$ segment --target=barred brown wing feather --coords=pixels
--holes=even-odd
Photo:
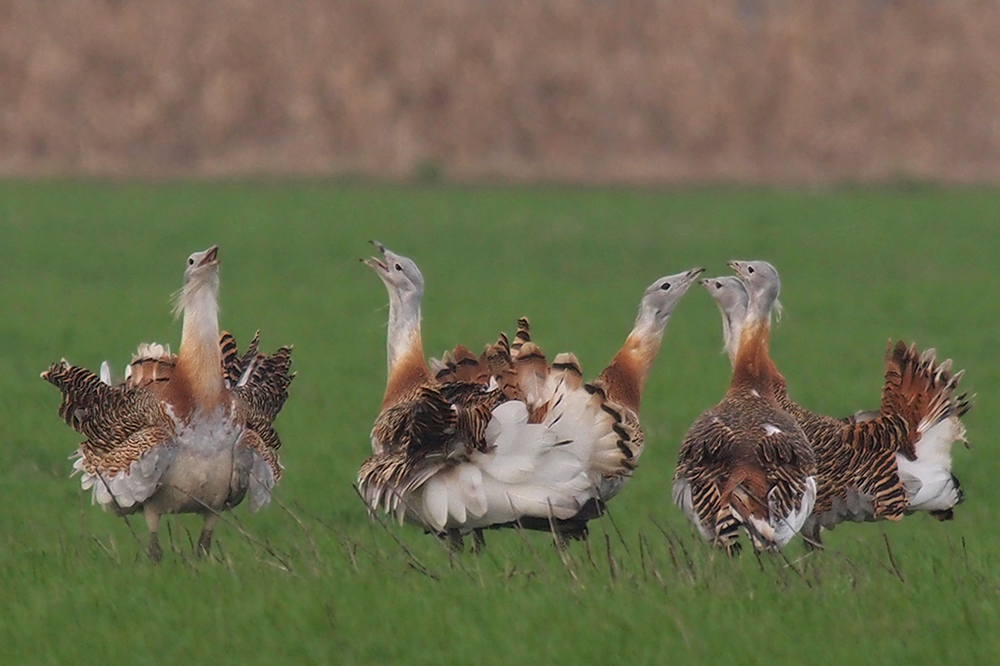
[[[128,472],[132,464],[139,460],[147,451],[165,444],[174,439],[175,433],[172,425],[161,424],[151,426],[137,430],[111,448],[95,446],[92,439],[82,443],[79,448],[80,461],[78,465],[85,472],[91,474],[101,473],[111,479],[119,473]]]
[[[376,447],[376,453],[387,451],[442,451],[446,449],[454,431],[457,416],[450,403],[442,396],[441,392],[430,387],[419,387],[394,405],[383,410],[376,419],[372,433],[373,442]]]
[[[842,437],[834,444],[853,453],[850,463],[837,485],[838,488],[857,489],[866,496],[872,498],[873,508],[873,518],[883,518],[897,520],[903,517],[907,508],[907,494],[901,478],[897,471],[896,454],[909,448],[910,437],[907,424],[899,415],[883,414],[873,420],[858,422],[842,431]]]
[[[145,387],[134,387],[125,385],[109,386],[101,381],[98,375],[84,368],[70,365],[63,361],[53,364],[42,377],[60,389],[63,399],[59,409],[60,416],[74,429],[88,437],[85,446],[96,450],[111,451],[137,433],[152,428],[172,432],[173,425],[158,397]],[[161,438],[160,437],[140,438],[137,445],[152,445]]]
[[[815,473],[814,457],[805,444],[805,439],[800,432],[783,432],[766,435],[758,448],[758,461],[766,476],[770,486],[762,501],[770,500],[769,506],[777,510],[779,516],[785,516],[797,511],[802,502],[802,496],[806,489],[806,478]],[[798,428],[792,421],[788,426]]]
[[[222,332],[219,343],[222,355],[222,364],[224,376],[231,386],[235,386],[251,363],[258,358],[260,332],[257,330],[246,352],[240,356],[234,336],[228,332]]]
[[[456,382],[434,387],[419,387],[398,403],[384,410],[377,419],[373,431],[373,438],[379,445],[377,452],[392,450],[405,450],[412,454],[436,452],[450,454],[456,442],[465,444],[467,453],[473,448],[485,449],[485,433],[493,408],[506,400],[500,390],[488,391],[482,383]]]
[[[471,382],[489,384],[489,371],[487,366],[485,353],[477,358],[469,349],[462,345],[457,345],[453,350],[445,352],[440,359],[429,358],[428,364],[437,383],[444,384],[458,382]]]
[[[274,354],[269,356],[258,354],[253,361],[253,368],[245,384],[233,390],[239,395],[243,396],[271,421],[277,416],[288,397],[288,388],[296,374],[289,372],[291,363],[291,347],[286,346],[278,349]]]
[[[258,329],[255,334],[250,343],[246,352],[239,358],[238,367],[241,375],[244,372],[251,362],[257,358],[259,354],[259,346],[260,332]],[[290,348],[287,348],[290,353]]]
[[[739,437],[734,426],[722,415],[710,410],[701,415],[690,428],[681,447],[680,462],[695,461],[700,463],[722,466],[730,464],[736,459],[739,448]]]
[[[758,456],[762,464],[773,465],[810,467],[814,465],[814,456],[808,445],[806,436],[799,425],[792,418],[778,419],[770,416],[769,421],[778,421],[778,424],[766,424],[765,428],[769,427],[758,448]]]
[[[275,432],[267,433],[288,397],[288,388],[295,375],[289,372],[291,361],[291,347],[282,347],[269,357],[259,353],[253,361],[253,367],[249,376],[244,384],[233,388],[232,393],[238,404],[240,413],[244,416],[247,426],[260,434],[272,449],[281,445]]]
[[[444,399],[452,405],[456,416],[454,438],[468,443],[471,448],[482,451],[486,451],[485,431],[492,417],[492,410],[507,400],[502,390],[488,391],[481,383],[467,384],[459,383],[441,386],[440,390]]]
[[[444,455],[414,456],[403,450],[390,450],[371,456],[365,460],[358,474],[358,490],[366,504],[373,511],[381,508],[401,521],[406,508],[405,499],[431,476],[440,470],[444,463]]]
[[[798,424],[790,415],[776,412],[768,416],[764,425],[765,433],[757,448],[757,459],[765,473],[770,484],[769,495],[769,506],[778,511],[780,517],[786,516],[798,510],[801,505],[803,495],[806,490],[806,478],[816,474],[816,459],[805,433]]]
[[[229,386],[235,386],[242,374],[241,360],[238,352],[238,348],[234,336],[227,331],[223,331],[220,337],[219,344],[222,356],[222,366],[224,378],[229,384]]]
[[[908,347],[900,340],[895,346],[887,351],[881,409],[881,414],[896,414],[913,424],[913,431],[895,443],[899,451],[912,460],[915,456],[916,425],[919,420],[918,414],[924,410],[925,397],[923,392],[914,390],[919,381],[920,357],[914,344]]]
[[[521,317],[518,321],[517,332],[511,347],[511,353],[512,359],[516,360],[525,344],[531,341],[530,330],[530,323],[527,317]]]
[[[916,444],[920,437],[920,424],[932,425],[952,416],[962,416],[970,408],[964,395],[955,396],[958,381],[961,377],[962,372],[951,374],[951,359],[937,365],[934,349],[930,349],[920,354],[914,343],[908,347],[900,340],[887,352],[881,414],[895,415],[904,419],[905,437],[898,442],[898,451],[911,460],[917,459]]]
[[[475,382],[488,383],[488,371],[485,364],[481,358],[477,358],[474,354],[462,345],[458,345],[454,350],[452,354],[453,361],[449,368],[451,372],[452,381],[457,382]]]
[[[609,397],[607,389],[602,378],[582,386],[599,408],[603,416],[607,419],[613,435],[617,458],[615,464],[610,466],[606,464],[597,466],[602,473],[616,475],[629,474],[636,469],[644,444],[644,434],[637,415],[630,409],[614,401]],[[553,373],[562,373],[568,386],[578,386],[582,373],[574,356],[570,354],[559,354],[553,364]]]
[[[272,428],[268,428],[268,432],[264,434],[249,429],[244,431],[237,443],[237,447],[245,447],[267,464],[273,475],[272,485],[281,478],[282,470],[277,451],[280,446],[280,442],[276,445],[268,440],[269,436],[277,440],[277,434]],[[247,484],[240,484],[241,488]]]

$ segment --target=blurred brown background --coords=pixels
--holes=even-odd
[[[283,3],[260,0],[0,0],[0,175],[201,176],[278,174],[361,175],[383,178],[503,179],[645,184],[719,181],[809,183],[867,180],[925,179],[950,182],[1000,181],[1000,3],[983,1],[761,0],[697,2],[586,0],[289,0]]]

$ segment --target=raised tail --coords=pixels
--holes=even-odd
[[[957,394],[957,386],[965,371],[952,373],[952,360],[948,359],[940,364],[936,363],[936,353],[933,348],[920,353],[914,344],[908,347],[900,340],[887,351],[884,387],[882,397],[882,414],[890,413],[904,417],[911,431],[911,438],[901,446],[900,452],[912,460],[917,458],[916,446],[919,436],[943,421],[952,417],[960,418],[972,407],[967,393]]]
[[[934,348],[919,354],[916,345],[907,346],[901,341],[888,349],[881,410],[883,416],[896,415],[906,422],[907,436],[901,440],[896,456],[897,467],[906,492],[909,511],[925,510],[942,519],[951,518],[951,509],[964,498],[957,478],[952,474],[951,448],[956,441],[965,441],[965,429],[960,419],[971,407],[971,399],[967,393],[958,394],[958,385],[964,371],[952,373],[952,360],[937,363]]]
[[[518,331],[513,343],[509,343],[505,333],[501,333],[498,342],[492,345],[488,345],[483,353],[477,357],[469,349],[462,345],[457,345],[453,350],[445,351],[440,358],[428,358],[428,365],[437,383],[464,382],[474,382],[488,385],[491,378],[509,371],[511,363],[517,359],[525,343],[530,342],[530,328],[527,318],[522,317],[518,321]],[[504,368],[498,368],[496,364],[499,359],[503,364]]]

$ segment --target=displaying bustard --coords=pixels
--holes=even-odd
[[[812,511],[816,496],[816,461],[802,427],[775,398],[775,387],[785,382],[769,356],[771,317],[780,289],[777,272],[765,262],[731,262],[737,270],[750,270],[766,278],[752,287],[747,312],[740,329],[730,387],[721,403],[703,413],[692,425],[681,445],[672,496],[704,538],[732,553],[738,551],[738,528],[743,525],[757,550],[782,549],[802,528]]]
[[[141,344],[121,383],[113,385],[107,363],[102,365],[101,376],[61,360],[41,376],[59,388],[63,398],[59,412],[69,425],[88,438],[78,447],[74,468],[82,473],[82,487],[92,490],[94,501],[120,515],[143,512],[150,531],[149,556],[157,562],[163,553],[157,535],[162,514],[197,513],[205,519],[196,552],[207,555],[211,546],[212,534],[222,511],[236,506],[248,495],[251,512],[269,504],[272,488],[281,475],[277,451],[281,443],[272,424],[287,397],[291,348],[285,346],[270,356],[257,353],[257,337],[246,354],[239,356],[231,335],[220,336],[218,325],[219,267],[217,246],[188,257],[183,287],[176,296],[175,312],[183,315],[183,331],[178,355],[172,355],[166,346]]]
[[[963,372],[951,373],[951,360],[936,364],[933,348],[919,354],[915,345],[907,346],[901,341],[887,347],[880,409],[838,419],[812,412],[791,401],[784,383],[775,384],[775,397],[803,428],[817,459],[817,496],[814,510],[802,531],[810,546],[820,545],[820,531],[844,521],[898,520],[908,513],[925,510],[942,521],[952,518],[954,506],[963,500],[958,480],[951,472],[951,445],[964,439],[964,427],[959,419],[971,408],[967,394],[957,395],[957,387]],[[718,303],[723,316],[727,350],[734,363],[750,295],[742,278],[728,276],[702,281]],[[746,281],[755,281],[755,274],[746,274]]]
[[[388,378],[382,407],[371,434],[373,455],[364,462],[358,474],[359,491],[371,511],[384,510],[398,520],[413,523],[458,545],[463,535],[474,532],[480,545],[482,528],[513,525],[585,534],[586,520],[596,514],[593,507],[616,493],[634,468],[641,446],[641,432],[632,424],[632,415],[671,310],[701,270],[661,279],[647,292],[633,335],[607,372],[592,384],[584,384],[578,362],[571,354],[559,354],[550,365],[530,337],[527,320],[522,320],[512,350],[505,335],[478,360],[462,347],[431,370],[425,360],[421,336],[421,301],[425,281],[415,263],[375,243],[382,257],[365,260],[384,282],[390,301],[387,342]]]

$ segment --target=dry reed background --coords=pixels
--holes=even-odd
[[[300,0],[284,3],[248,0],[154,2],[102,0],[0,0],[0,175],[208,176],[258,174],[366,175],[384,178],[432,177],[595,182],[672,183],[715,181],[807,183],[908,178],[955,182],[1000,181],[1000,3],[987,1],[765,0],[694,2],[587,0],[504,1],[498,0]]]

